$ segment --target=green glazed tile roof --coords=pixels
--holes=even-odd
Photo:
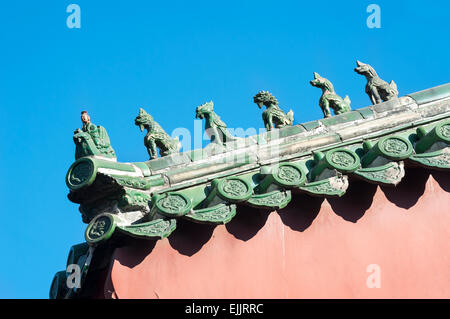
[[[417,166],[446,171],[450,170],[450,83],[332,117],[286,127],[229,143],[224,146],[209,146],[144,162],[130,163],[119,163],[96,156],[84,157],[75,162],[70,168],[66,177],[66,183],[70,191],[68,197],[73,202],[79,204],[83,219],[88,225],[85,236],[87,243],[76,248],[76,256],[87,256],[95,250],[104,250],[114,243],[115,238],[126,236],[151,240],[156,240],[170,236],[177,226],[177,220],[182,219],[197,223],[218,225],[228,223],[239,211],[239,207],[246,206],[274,210],[286,207],[292,199],[292,193],[296,192],[325,197],[341,197],[346,191],[350,181],[357,179],[381,185],[397,185],[405,175],[405,166]],[[57,273],[52,288],[64,279],[62,274]]]

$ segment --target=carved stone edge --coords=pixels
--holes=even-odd
[[[412,155],[408,160],[423,167],[440,170],[446,170],[450,169],[450,146],[445,148],[434,152],[419,154]]]
[[[176,219],[164,219],[160,218],[158,219],[143,223],[129,225],[127,226],[118,226],[117,229],[120,232],[137,238],[158,240],[160,239],[167,238],[176,228]]]
[[[292,198],[291,191],[289,190],[277,190],[264,194],[257,194],[252,196],[246,203],[248,205],[252,207],[258,208],[271,209],[281,209],[286,207],[290,202]]]
[[[219,204],[214,206],[201,209],[193,210],[183,216],[183,218],[191,221],[196,223],[207,224],[211,224],[216,225],[225,224],[232,220],[235,216],[237,211],[236,210],[236,205],[232,204],[231,205],[225,204]]]
[[[299,187],[299,190],[310,194],[314,196],[336,197],[340,197],[344,195],[349,185],[348,178],[345,174],[336,176],[310,183],[307,183],[306,185]]]
[[[381,166],[376,167],[364,168],[358,170],[352,173],[362,179],[370,183],[377,184],[387,185],[391,185],[395,186],[402,180],[405,175],[404,165],[403,160],[399,162],[391,162]]]

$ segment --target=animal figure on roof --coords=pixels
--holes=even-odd
[[[386,101],[393,99],[398,97],[398,91],[396,83],[393,80],[389,83],[383,80],[379,77],[374,69],[368,64],[363,63],[359,61],[356,61],[357,67],[353,70],[357,73],[366,77],[367,81],[366,85],[365,90],[374,105]]]
[[[237,137],[232,136],[227,129],[227,126],[213,110],[214,105],[212,101],[200,105],[196,109],[196,118],[205,119],[205,130],[207,134],[210,138],[211,142],[221,144],[229,142],[237,139]]]
[[[135,125],[139,126],[142,132],[146,128],[147,133],[144,139],[144,144],[146,147],[150,157],[150,159],[157,159],[157,148],[159,148],[160,154],[162,156],[166,156],[170,154],[180,152],[181,144],[177,138],[171,138],[153,118],[152,116],[147,113],[144,109],[140,108],[139,115],[135,119]]]
[[[318,73],[314,72],[314,80],[310,81],[310,84],[315,87],[322,89],[322,96],[320,97],[319,104],[324,114],[325,118],[331,116],[330,107],[334,110],[335,115],[338,115],[347,112],[351,111],[350,105],[351,101],[347,95],[344,99],[338,95],[336,93],[332,84],[328,79],[321,77]]]
[[[266,110],[262,114],[263,119],[266,130],[269,131],[275,128],[281,128],[285,126],[289,126],[293,124],[294,114],[291,109],[287,114],[278,106],[278,102],[276,98],[269,92],[264,90],[259,92],[255,95],[253,99],[260,109],[264,106],[266,106]]]

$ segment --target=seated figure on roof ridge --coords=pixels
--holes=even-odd
[[[104,127],[95,125],[91,122],[90,117],[86,111],[82,111],[81,116],[81,120],[83,124],[82,128],[75,130],[73,138],[75,145],[76,143],[75,160],[87,156],[101,156],[109,158],[116,159],[116,155],[114,150],[111,146],[110,140],[106,130]]]

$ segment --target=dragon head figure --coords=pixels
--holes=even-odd
[[[153,122],[153,117],[147,113],[144,109],[140,108],[140,110],[139,114],[135,119],[135,125],[139,126],[139,127],[141,130],[141,132]]]
[[[213,112],[213,107],[214,105],[212,101],[211,101],[201,105],[196,108],[196,118],[202,119],[206,117],[204,116]]]
[[[368,64],[363,63],[357,60],[356,62],[357,66],[354,70],[357,73],[361,75],[367,76],[371,76],[372,77],[376,75],[376,73],[374,69]]]
[[[334,91],[333,85],[332,85],[330,81],[325,78],[321,77],[318,73],[314,72],[314,80],[310,81],[310,84],[315,87],[317,87],[323,89],[327,89],[330,91]]]
[[[260,109],[264,105],[268,108],[271,104],[278,105],[278,101],[277,100],[270,92],[264,90],[259,92],[254,96],[254,103],[256,103]]]

